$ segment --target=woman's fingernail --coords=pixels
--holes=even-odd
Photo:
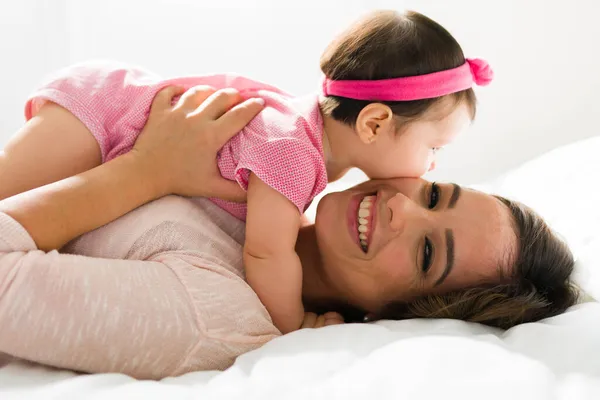
[[[266,105],[265,104],[265,100],[262,98],[255,98],[255,101],[262,106]]]

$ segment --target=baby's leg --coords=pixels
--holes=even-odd
[[[101,154],[99,145],[91,133],[81,121],[63,107],[49,102],[14,135],[0,153],[0,200],[25,191],[51,183],[96,167],[101,163]]]

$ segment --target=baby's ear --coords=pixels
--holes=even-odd
[[[361,110],[357,118],[356,125],[356,130],[360,140],[366,144],[374,143],[381,135],[389,132],[393,132],[395,128],[394,124],[393,113],[390,107],[381,103],[370,103]]]

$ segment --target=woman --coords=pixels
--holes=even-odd
[[[241,354],[258,347],[279,335],[262,304],[244,281],[242,258],[243,224],[200,196],[225,196],[231,199],[243,199],[243,192],[219,178],[214,157],[222,144],[260,111],[259,103],[241,102],[236,92],[196,88],[185,93],[174,107],[170,100],[182,91],[170,88],[160,93],[154,101],[149,120],[133,151],[93,170],[0,201],[0,352],[53,366],[88,372],[121,372],[140,378],[159,378],[202,369],[226,368]],[[315,312],[338,311],[349,321],[383,318],[436,317],[459,318],[505,328],[561,313],[577,299],[569,281],[574,259],[566,247],[532,211],[518,204],[453,185],[432,184],[421,179],[395,179],[382,181],[370,181],[346,191],[325,196],[319,204],[315,224],[303,227],[296,246],[303,265],[303,297],[308,309]],[[357,209],[361,206],[374,214],[368,252],[364,254],[355,235]],[[308,314],[303,327],[318,327],[342,322],[337,313]],[[42,118],[30,122],[46,128],[60,127],[60,123]]]

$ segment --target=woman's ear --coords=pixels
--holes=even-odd
[[[393,113],[390,107],[381,103],[370,103],[361,110],[357,118],[356,125],[356,131],[361,141],[366,144],[369,144],[374,142],[383,135],[391,132],[393,133],[395,128],[394,123]]]

